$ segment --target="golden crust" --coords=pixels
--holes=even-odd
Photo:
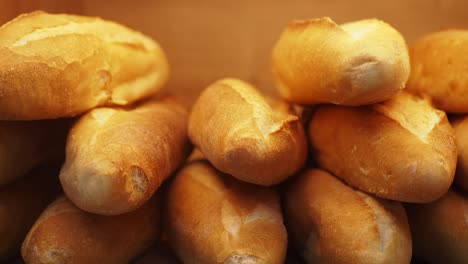
[[[279,197],[275,190],[249,184],[219,172],[206,162],[195,161],[189,164],[178,173],[169,188],[165,223],[168,227],[168,234],[171,245],[183,263],[238,263],[277,264],[284,263],[287,244],[287,236],[281,213]]]
[[[21,253],[26,263],[34,264],[55,263],[80,264],[84,263],[93,264],[116,264],[120,263],[125,264],[148,248],[157,238],[160,231],[159,225],[160,221],[159,202],[155,195],[145,205],[130,213],[112,217],[95,215],[82,211],[71,203],[66,197],[62,196],[47,207],[32,228],[23,243]]]
[[[411,237],[405,212],[400,203],[372,197],[364,193],[354,190],[326,172],[318,169],[310,169],[297,176],[286,188],[284,196],[285,219],[291,238],[297,249],[308,263],[410,263],[412,250],[411,245]]]
[[[61,172],[60,177],[65,193],[78,207],[86,211],[99,214],[110,215],[125,213],[136,209],[149,199],[161,184],[183,161],[189,153],[190,145],[187,135],[187,123],[188,113],[186,109],[170,96],[161,99],[149,101],[130,109],[114,108],[97,108],[82,116],[69,133],[66,152],[66,160]]]
[[[454,134],[445,114],[441,111],[432,108],[427,100],[415,97],[405,93],[401,93],[392,99],[377,105],[357,108],[338,106],[320,106],[309,124],[309,136],[319,165],[345,181],[352,186],[384,198],[408,202],[430,202],[439,198],[447,191],[453,180],[457,157]]]
[[[53,118],[78,115],[92,108],[104,105],[125,105],[156,93],[165,82],[168,76],[168,67],[166,57],[157,43],[140,33],[118,24],[97,18],[60,14],[48,14],[44,12],[35,12],[19,16],[0,28],[0,108],[0,119],[23,120]]]
[[[221,79],[204,90],[197,100],[192,109],[189,120],[189,137],[211,163],[218,169],[243,181],[266,186],[276,184],[284,180],[302,167],[305,161],[307,153],[307,145],[304,131],[299,118],[281,104],[277,103],[274,109],[268,105],[262,95],[256,91],[254,87],[247,83],[234,79]]]
[[[418,259],[433,263],[461,264],[466,263],[468,256],[468,197],[466,193],[460,192],[454,190],[450,190],[445,195],[435,202],[427,204],[407,204],[406,207],[412,235],[414,248],[414,254]]]
[[[446,30],[427,35],[416,41],[410,49],[411,69],[411,74],[407,86],[408,90],[413,93],[420,94],[425,94],[431,97],[433,104],[438,108],[451,113],[468,113],[468,30]]]
[[[305,104],[332,103],[346,105],[360,105],[378,102],[388,99],[405,86],[409,73],[409,60],[407,48],[403,37],[389,25],[376,19],[361,20],[339,26],[329,18],[322,18],[291,22],[280,37],[274,48],[272,57],[273,73],[278,89],[283,97],[290,102]]]

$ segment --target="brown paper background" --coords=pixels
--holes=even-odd
[[[254,1],[240,0],[236,1],[206,0],[193,1],[187,0],[131,0],[98,1],[86,0],[82,1],[46,0],[0,0],[0,23],[3,23],[21,13],[39,9],[51,12],[64,12],[99,16],[119,22],[139,30],[158,40],[167,52],[171,67],[171,77],[166,89],[183,96],[190,101],[208,84],[221,77],[236,77],[252,82],[267,93],[275,93],[270,72],[270,55],[273,44],[289,20],[296,19],[329,16],[339,23],[360,19],[376,17],[389,23],[402,32],[409,44],[417,38],[429,32],[447,28],[468,28],[468,0],[391,0],[387,1],[365,0],[346,1],[342,0],[260,0]]]

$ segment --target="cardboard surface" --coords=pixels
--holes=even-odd
[[[171,66],[171,77],[166,89],[173,91],[191,101],[205,86],[221,77],[237,77],[252,82],[267,93],[276,94],[270,72],[270,57],[272,46],[289,20],[296,19],[329,16],[339,23],[360,19],[376,17],[389,23],[402,32],[409,43],[425,33],[447,28],[468,28],[468,0],[391,0],[387,1],[359,0],[350,1],[342,0],[250,0],[227,1],[205,0],[196,1],[182,0],[116,0],[112,1],[98,0],[65,1],[57,0],[0,0],[0,24],[21,13],[41,9],[52,12],[67,12],[98,16],[117,21],[139,30],[158,40],[167,52]]]

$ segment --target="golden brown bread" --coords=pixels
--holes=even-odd
[[[42,163],[55,158],[63,156],[63,151],[66,136],[70,124],[70,120],[50,120],[45,121],[33,121],[29,122],[17,121],[0,121],[0,186],[7,184],[25,175],[28,171]]]
[[[52,118],[77,115],[92,108],[104,105],[126,105],[157,92],[168,77],[168,66],[166,58],[162,50],[156,42],[140,33],[119,24],[98,18],[61,14],[49,14],[42,11],[21,15],[0,27],[0,109],[0,119],[17,119],[26,120]]]
[[[117,216],[103,216],[91,214],[81,210],[72,204],[64,195],[49,205],[36,222],[28,234],[22,246],[21,254],[27,264],[55,264],[59,263],[74,264],[107,264],[125,264],[148,248],[157,238],[160,231],[160,223],[159,200],[155,194],[145,205],[130,213]]]
[[[446,30],[429,34],[421,38],[414,43],[410,50],[411,68],[411,74],[407,86],[408,91],[413,93],[424,94],[430,96],[434,105],[438,108],[448,112],[459,113],[468,113],[468,30]]]
[[[349,107],[328,105],[319,107],[312,118],[309,128],[309,134],[312,147],[319,165],[345,181],[351,186],[387,199],[409,202],[430,202],[439,198],[447,191],[453,180],[455,170],[457,154],[453,130],[450,125],[444,112],[434,109],[427,100],[412,96],[406,93],[400,93],[392,99],[382,103],[371,106],[359,107]]]
[[[279,183],[284,180],[302,167],[305,161],[307,153],[307,145],[304,131],[299,118],[281,104],[277,104],[275,108],[270,107],[266,102],[264,97],[251,85],[240,80],[230,78],[219,80],[208,87],[203,91],[195,103],[190,114],[188,131],[190,139],[201,151],[208,160],[218,169],[246,182],[267,186]]]
[[[207,162],[191,162],[177,174],[168,191],[167,211],[164,215],[168,233],[169,240],[176,253],[183,263],[190,264],[196,263],[205,264],[217,263],[234,264],[246,263],[257,264],[283,264],[285,258],[287,243],[287,235],[283,222],[278,194],[275,190],[242,182],[228,175],[223,174],[215,169]]]
[[[454,182],[461,188],[466,192],[468,192],[468,117],[465,116],[456,120],[451,123],[454,129],[457,146],[457,150],[458,154],[456,172]]]
[[[412,250],[411,243],[411,237],[406,215],[404,209],[400,203],[372,197],[372,196],[352,189],[328,173],[318,169],[309,169],[300,174],[289,183],[284,194],[284,210],[288,231],[298,250],[307,262],[311,264],[330,263],[376,264],[381,263],[398,264],[410,263]]]
[[[338,25],[328,17],[324,18],[292,21],[281,35],[274,48],[272,57],[273,73],[278,90],[287,101],[304,104],[330,103],[354,106],[378,102],[388,99],[404,87],[409,75],[409,58],[407,48],[404,40],[400,33],[384,22],[374,19],[369,19]]]
[[[460,192],[454,190],[450,190],[445,195],[435,202],[428,204],[407,204],[406,207],[412,235],[413,239],[414,255],[420,259],[430,263],[463,264],[467,263],[468,257],[468,197],[466,193]]]
[[[187,135],[187,123],[188,111],[172,97],[165,97],[146,102],[131,109],[109,108],[100,108],[92,110],[81,118],[72,129],[68,139],[66,153],[66,161],[59,176],[66,195],[80,208],[86,211],[98,214],[111,215],[125,213],[136,209],[149,199],[161,184],[183,161],[190,151],[190,145]]]
[[[0,187],[0,262],[4,263],[4,261],[18,253],[22,242],[31,227],[44,209],[60,192],[60,186],[58,178],[59,166],[43,166],[29,172],[25,177],[6,186]]]

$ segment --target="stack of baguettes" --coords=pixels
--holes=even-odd
[[[177,168],[189,154],[191,146],[187,136],[188,110],[172,96],[156,95],[168,77],[168,64],[164,52],[154,40],[124,26],[97,18],[61,14],[56,16],[39,11],[17,17],[0,28],[0,120],[0,169],[0,262],[4,263],[20,251],[25,263],[128,263],[160,239],[160,186]],[[157,251],[151,255],[164,257]]]
[[[409,54],[403,37],[388,24],[374,19],[338,25],[328,18],[290,22],[273,49],[273,75],[283,101],[265,97],[250,84],[234,78],[219,79],[203,91],[189,112],[175,98],[157,93],[168,77],[168,65],[164,53],[155,41],[124,26],[97,18],[34,12],[16,18],[0,28],[0,120],[0,161],[0,263],[12,257],[20,250],[25,263],[179,263],[274,264],[297,263],[294,257],[286,257],[287,247],[309,263],[410,263],[412,256],[430,263],[468,263],[468,257],[468,122],[462,115],[453,116],[452,128],[445,113],[468,114],[468,31],[445,31],[429,35],[415,43]],[[196,148],[188,158],[192,141]],[[174,177],[161,187],[175,173]]]

